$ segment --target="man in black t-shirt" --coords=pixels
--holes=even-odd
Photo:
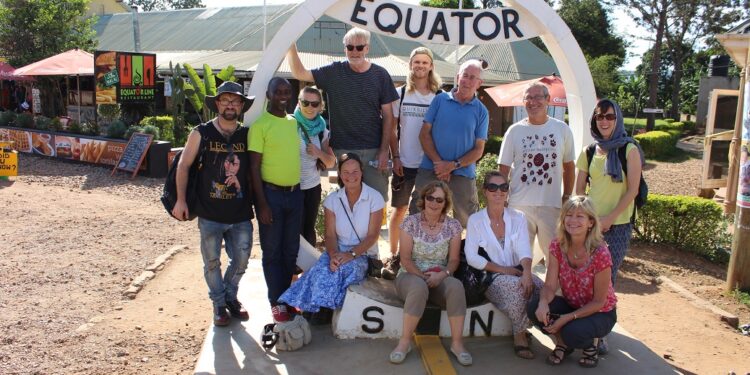
[[[247,320],[250,316],[237,298],[239,282],[246,269],[252,244],[252,229],[251,190],[249,167],[249,152],[247,144],[248,127],[242,127],[237,118],[249,108],[255,98],[243,96],[242,86],[234,82],[225,82],[217,90],[217,96],[205,96],[205,105],[219,116],[206,123],[198,126],[190,133],[177,167],[176,177],[177,199],[172,215],[182,221],[189,217],[186,196],[189,172],[192,164],[201,160],[201,167],[198,173],[195,189],[197,200],[194,210],[197,215],[201,241],[200,248],[204,266],[204,274],[213,306],[213,321],[215,326],[227,326],[230,322],[230,315],[241,320]],[[222,276],[220,261],[222,240],[226,249],[228,264]]]
[[[366,57],[370,47],[370,32],[359,28],[352,28],[343,38],[347,60],[333,63],[308,71],[301,62],[295,44],[290,49],[287,55],[293,76],[300,81],[313,82],[326,93],[331,133],[330,144],[338,158],[342,153],[355,152],[368,164],[364,167],[363,182],[380,192],[384,200],[388,200],[388,182],[387,167],[390,156],[389,151],[389,144],[394,125],[391,104],[399,98],[391,77],[385,69],[368,61]],[[378,168],[369,165],[370,162],[377,162]]]

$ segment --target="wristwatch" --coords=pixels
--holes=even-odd
[[[355,251],[351,251],[350,253],[354,259],[355,257],[356,259],[357,255]]]
[[[454,169],[459,169],[461,168],[461,164],[459,160],[457,159],[453,161],[454,165]]]

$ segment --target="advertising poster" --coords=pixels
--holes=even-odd
[[[12,142],[12,149],[21,152],[30,153],[32,148],[31,145],[31,133],[24,131],[20,131],[8,129],[0,129],[0,141],[5,142]]]
[[[140,103],[151,102],[155,101],[156,85],[156,54],[132,53],[109,51],[95,51],[96,100],[96,104],[131,103]]]
[[[750,122],[750,83],[746,83],[744,88],[745,92],[743,107],[743,124],[740,156],[739,173],[737,195],[737,205],[746,208],[750,208]]]
[[[76,137],[60,136],[59,135],[55,137],[55,153],[58,158],[73,160],[80,160],[81,147],[79,138]]]

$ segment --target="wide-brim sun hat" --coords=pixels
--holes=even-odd
[[[216,99],[223,94],[230,93],[240,96],[244,103],[240,113],[247,112],[255,100],[255,96],[245,96],[243,92],[243,86],[235,82],[228,81],[221,84],[218,88],[216,96],[206,95],[204,101],[204,105],[208,107],[213,112],[219,112],[216,103]]]

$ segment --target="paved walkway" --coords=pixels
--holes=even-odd
[[[395,340],[377,339],[340,340],[333,337],[330,326],[312,327],[313,341],[298,352],[265,351],[260,344],[261,328],[272,320],[267,300],[260,260],[251,260],[247,272],[240,285],[240,299],[250,312],[250,320],[243,322],[235,320],[227,327],[209,327],[203,347],[195,369],[196,374],[337,374],[353,373],[359,375],[410,374],[426,374],[418,349],[412,351],[402,365],[393,365],[388,362],[388,355],[396,344]],[[474,366],[462,367],[451,355],[451,363],[458,374],[486,374],[501,371],[505,374],[552,374],[556,375],[579,374],[583,372],[611,374],[673,374],[678,373],[660,357],[627,332],[618,324],[609,336],[611,353],[600,359],[598,368],[593,370],[583,369],[576,364],[580,352],[575,353],[560,366],[553,367],[546,364],[544,358],[553,346],[551,340],[535,329],[532,347],[538,357],[533,360],[522,360],[513,354],[511,337],[497,338],[466,338],[466,347],[473,354]],[[449,339],[442,339],[444,345],[447,349],[450,344]]]

